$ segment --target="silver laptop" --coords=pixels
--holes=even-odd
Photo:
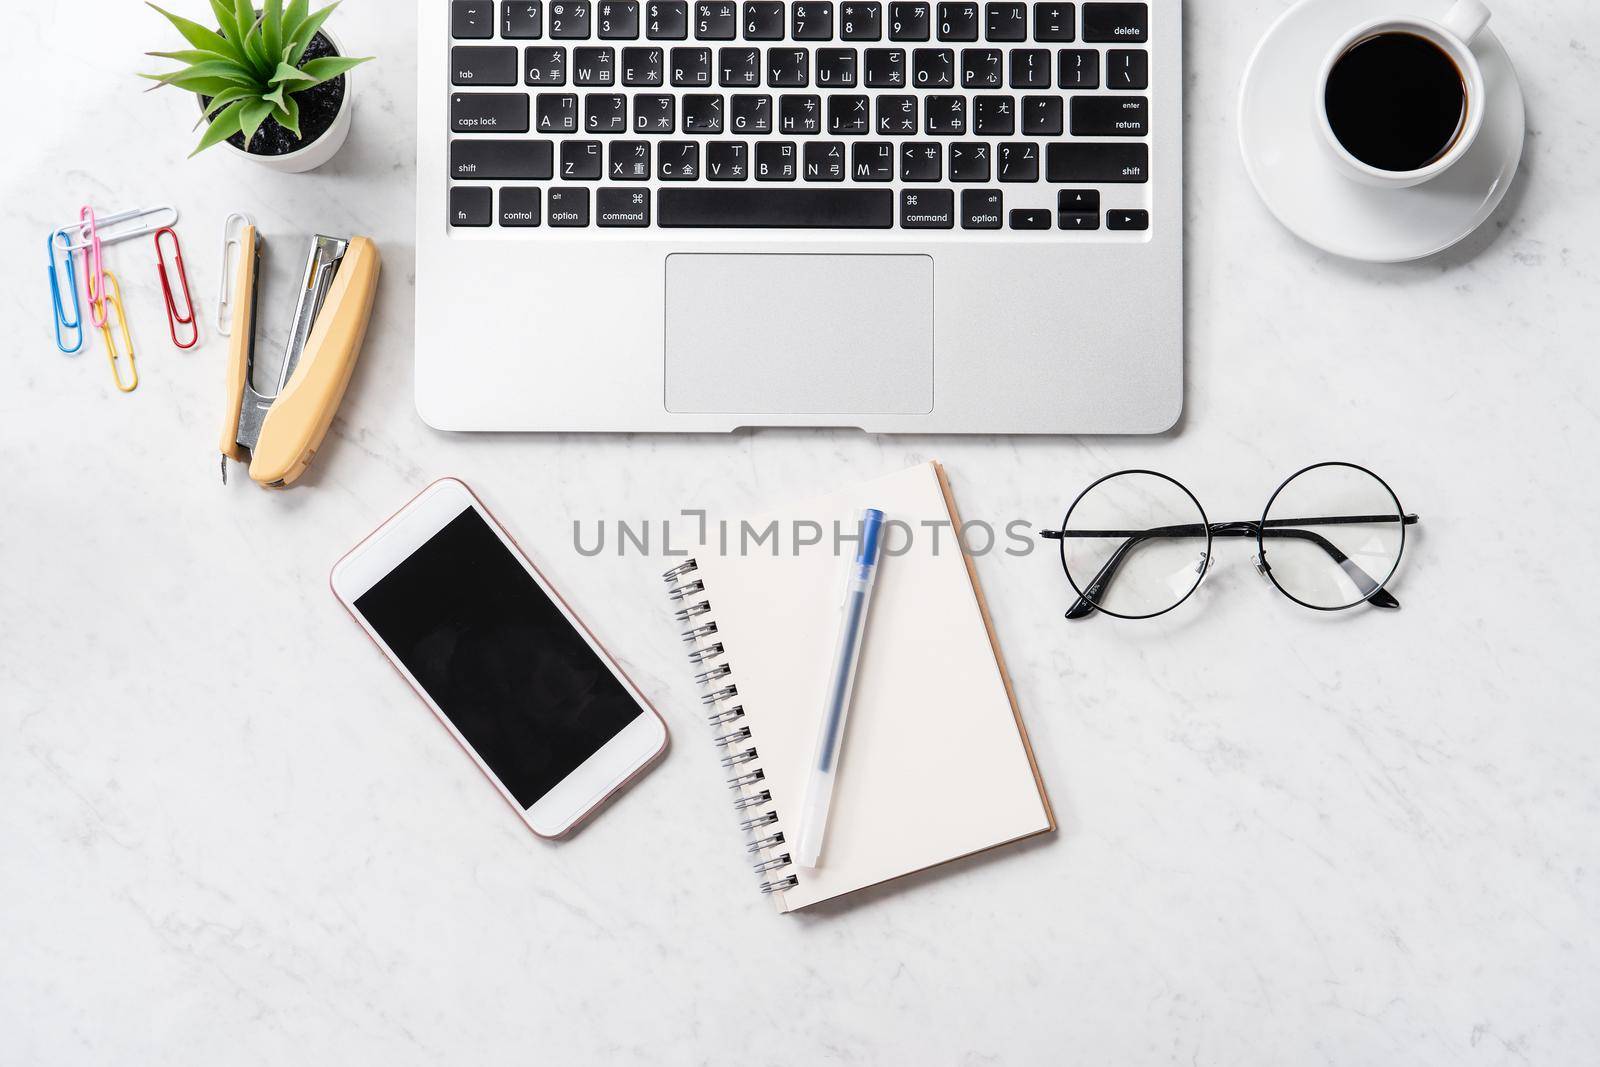
[[[839,426],[886,433],[1158,433],[1174,424],[1182,407],[1182,1],[1057,3],[864,0],[420,0],[416,402],[423,419],[439,429],[493,431],[727,431],[748,426]]]

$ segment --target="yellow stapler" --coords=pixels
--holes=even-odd
[[[364,236],[342,239],[318,236],[313,239],[275,394],[263,395],[253,387],[256,303],[262,241],[253,225],[245,224],[240,232],[238,262],[233,285],[228,378],[228,407],[220,445],[224,482],[229,459],[248,464],[251,479],[268,488],[286,488],[303,474],[322,443],[346,391],[368,327],[380,269],[380,257],[374,244]]]

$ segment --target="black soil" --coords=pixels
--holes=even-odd
[[[270,156],[284,155],[304,147],[317,139],[330,128],[343,104],[346,90],[346,76],[340,76],[306,90],[291,95],[299,104],[301,136],[297,138],[270,116],[262,124],[250,142],[247,151],[251,154]],[[302,62],[337,54],[330,40],[319,31],[307,47]],[[228,138],[228,142],[239,148],[245,147],[242,133]]]

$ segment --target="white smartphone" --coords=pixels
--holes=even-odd
[[[329,579],[334,593],[534,833],[551,839],[568,833],[665,752],[666,724],[585,626],[462,481],[447,479],[434,483],[336,564]]]

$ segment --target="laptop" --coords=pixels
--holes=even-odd
[[[415,392],[422,419],[441,430],[714,432],[761,426],[852,427],[875,433],[1127,434],[1160,432],[1175,424],[1182,407],[1182,0],[1068,3],[808,0],[419,0],[419,143]]]

